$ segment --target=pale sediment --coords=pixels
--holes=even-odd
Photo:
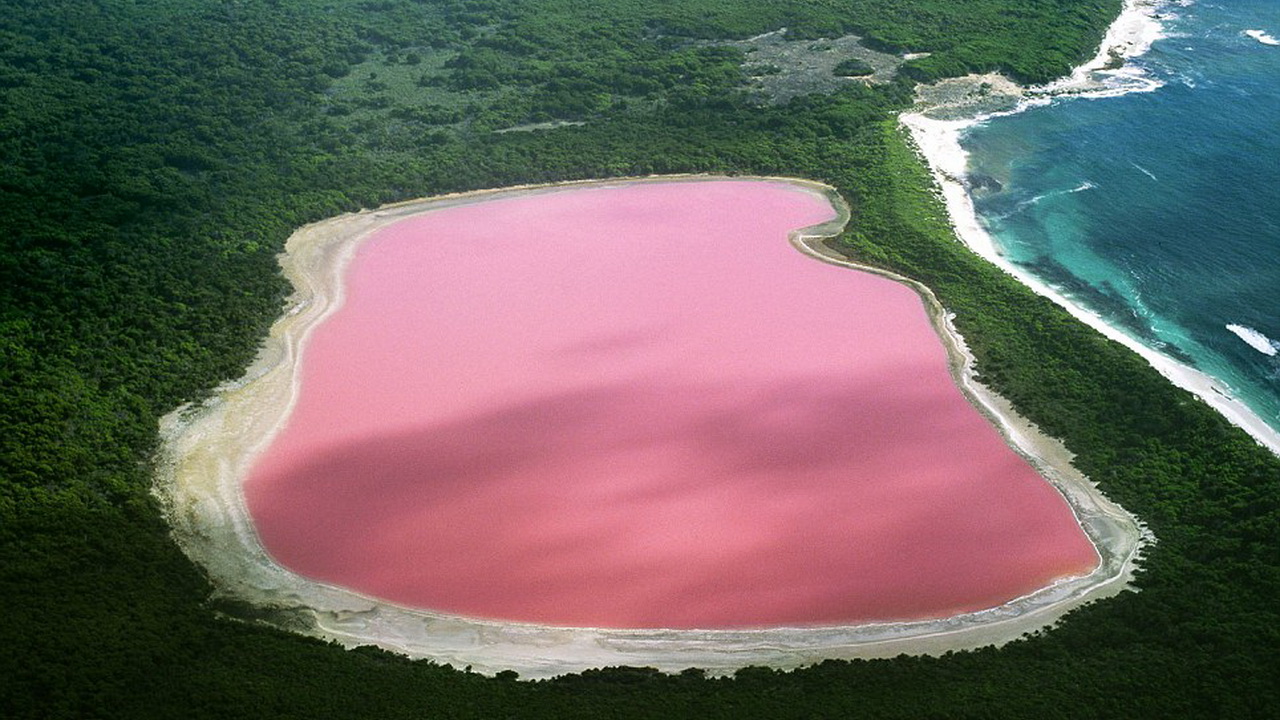
[[[298,392],[298,362],[310,332],[341,305],[344,270],[360,243],[378,229],[416,213],[513,194],[555,192],[572,186],[705,180],[701,177],[663,177],[517,188],[431,198],[343,216],[304,227],[290,237],[281,264],[296,289],[287,313],[274,325],[259,358],[242,379],[221,389],[213,400],[198,408],[180,408],[163,420],[164,447],[157,486],[179,545],[207,571],[221,597],[253,606],[253,615],[279,626],[353,646],[375,644],[407,655],[492,673],[511,668],[528,677],[544,677],[612,665],[652,666],[669,672],[697,666],[721,674],[752,664],[792,668],[831,658],[891,657],[902,653],[935,654],[1007,642],[1051,625],[1074,607],[1121,592],[1129,583],[1147,534],[1133,517],[1111,502],[1073,468],[1063,445],[1042,435],[1001,400],[974,381],[971,358],[943,310],[925,287],[908,282],[922,297],[948,349],[954,377],[971,401],[999,427],[1003,435],[1062,492],[1102,558],[1093,573],[1063,580],[992,609],[942,619],[843,626],[723,630],[632,630],[554,627],[479,620],[396,606],[298,576],[275,563],[258,541],[240,487],[250,467],[288,417]],[[795,247],[823,261],[858,267],[826,252],[817,241],[840,231],[848,214],[833,190],[813,182],[786,180],[829,198],[842,212],[837,220],[793,234]]]

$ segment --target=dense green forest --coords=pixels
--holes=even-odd
[[[1280,460],[1144,364],[967,252],[954,238],[923,167],[895,122],[919,80],[997,69],[1026,81],[1049,80],[1092,54],[1119,0],[62,0],[5,0],[0,17],[0,594],[0,717],[107,717],[770,717],[1272,717],[1280,699]],[[1077,465],[1156,532],[1134,592],[1076,611],[1056,630],[995,650],[879,661],[831,662],[787,673],[752,667],[726,679],[619,667],[537,683],[487,677],[368,649],[353,651],[228,617],[210,599],[211,588],[172,542],[150,490],[159,416],[243,371],[288,292],[274,259],[292,228],[337,213],[440,192],[567,179],[699,171],[794,175],[830,183],[850,202],[854,218],[837,246],[855,258],[914,277],[933,288],[976,353],[983,377],[1077,455]],[[747,90],[746,50],[721,43],[783,28],[798,41],[855,34],[876,51],[929,54],[904,63],[890,83],[859,83],[777,104]]]

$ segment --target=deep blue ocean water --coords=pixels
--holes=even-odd
[[[1280,36],[1280,0],[1197,1],[1164,6],[1166,37],[1131,62],[1164,83],[1160,89],[1107,98],[1068,98],[971,127],[961,144],[970,152],[970,176],[987,175],[1002,186],[975,197],[978,213],[1009,259],[1026,268],[1139,340],[1218,378],[1274,428],[1280,429],[1280,46],[1266,43]],[[1264,31],[1261,40],[1245,31]]]

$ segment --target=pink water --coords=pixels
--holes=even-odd
[[[721,628],[937,617],[990,607],[1096,565],[1096,554],[1066,504],[966,401],[948,374],[945,352],[915,292],[890,280],[818,262],[791,248],[786,233],[834,217],[825,199],[780,182],[709,181],[581,188],[436,210],[386,227],[361,247],[347,275],[347,303],[313,332],[302,360],[301,396],[287,425],[252,472],[244,490],[262,541],[277,561],[301,574],[401,604],[472,616],[571,626]]]

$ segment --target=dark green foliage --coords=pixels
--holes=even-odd
[[[801,38],[859,32],[881,47],[934,53],[909,65],[911,78],[999,67],[1041,81],[1091,53],[1119,0],[572,1],[568,0],[244,0],[222,3],[169,0],[7,1],[0,17],[0,500],[0,717],[706,717],[1271,717],[1279,706],[1280,639],[1280,461],[1138,361],[959,247],[923,171],[891,119],[911,98],[906,80],[761,108],[740,96],[740,56],[690,39],[742,37],[784,26]],[[874,662],[829,662],[790,674],[752,667],[729,679],[616,667],[538,684],[488,678],[368,649],[351,651],[220,616],[208,600],[210,588],[170,541],[149,490],[158,416],[242,371],[287,292],[273,259],[293,227],[344,211],[437,192],[566,179],[695,171],[800,175],[836,185],[854,208],[854,220],[837,246],[864,261],[896,269],[933,287],[978,355],[981,373],[1042,427],[1063,438],[1109,495],[1148,521],[1160,540],[1144,563],[1141,590],[1077,611],[1061,628],[1001,650]],[[586,126],[496,135],[489,130],[545,119],[586,119]]]
[[[833,70],[834,74],[845,76],[865,76],[873,73],[874,69],[870,64],[863,60],[856,58],[849,58],[838,63]]]

